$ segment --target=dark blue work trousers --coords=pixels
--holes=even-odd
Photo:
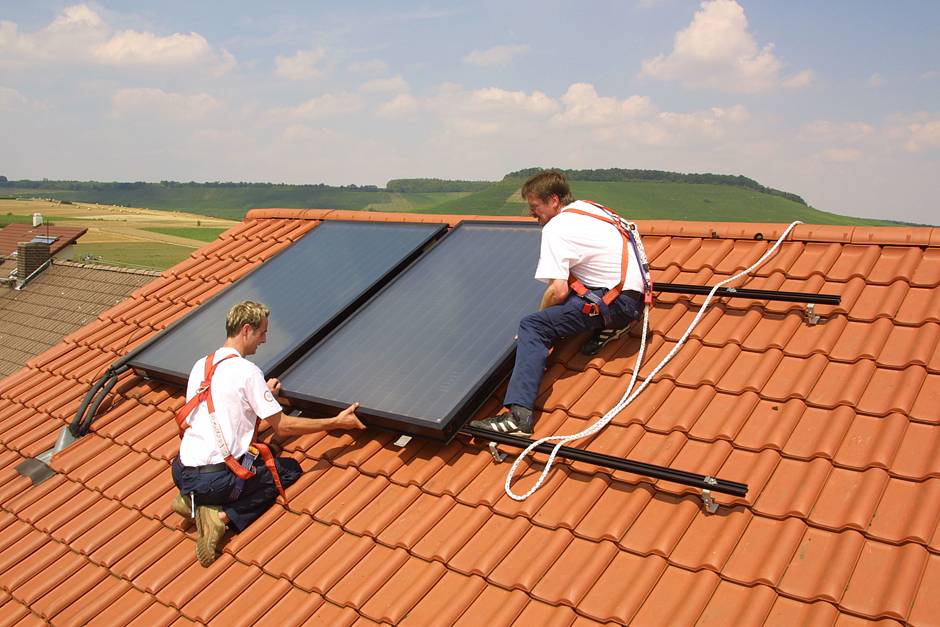
[[[555,340],[587,331],[595,331],[605,327],[603,317],[583,313],[582,308],[586,301],[571,291],[565,302],[527,315],[520,321],[514,366],[504,401],[504,406],[517,405],[533,410],[549,351]],[[610,311],[614,329],[624,328],[642,314],[643,302],[622,294],[610,304]],[[600,295],[608,290],[591,290]]]
[[[256,460],[254,468],[255,475],[245,482],[240,496],[234,500],[230,498],[237,477],[227,468],[219,471],[203,473],[194,468],[184,466],[175,457],[172,462],[171,471],[174,482],[182,494],[188,498],[191,493],[195,495],[195,505],[216,505],[221,507],[228,517],[232,528],[237,532],[242,531],[265,512],[276,500],[278,492],[270,472],[261,459]],[[295,459],[279,457],[274,459],[284,489],[296,482],[302,473],[299,463]]]

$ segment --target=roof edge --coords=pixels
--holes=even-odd
[[[931,227],[824,225],[800,224],[789,235],[792,241],[911,246],[940,246],[940,228]],[[533,222],[533,218],[518,216],[490,216],[455,214],[435,214],[380,212],[356,210],[268,208],[255,208],[246,213],[245,220],[274,219],[383,221],[438,223],[454,226],[461,221],[479,221],[492,220],[522,222]],[[637,220],[640,233],[661,236],[731,239],[777,239],[789,225],[781,223],[709,222],[665,220]]]

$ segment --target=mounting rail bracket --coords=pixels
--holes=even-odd
[[[494,459],[494,463],[500,463],[504,461],[507,455],[498,449],[496,442],[490,441],[488,445],[488,449]]]
[[[705,511],[709,514],[713,514],[717,512],[719,506],[713,497],[710,489],[702,489],[701,496]],[[706,476],[703,481],[709,485],[717,485],[717,481],[714,477]]]
[[[807,323],[812,326],[816,325],[820,321],[821,317],[820,315],[815,313],[815,303],[807,303],[805,312]]]

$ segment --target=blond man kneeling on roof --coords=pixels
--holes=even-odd
[[[285,457],[275,458],[266,444],[254,441],[258,419],[266,419],[277,436],[290,436],[335,429],[364,429],[356,414],[357,402],[332,418],[309,419],[285,415],[275,397],[280,391],[280,382],[273,378],[266,381],[261,370],[245,358],[253,354],[266,340],[270,310],[264,305],[249,300],[232,306],[226,320],[227,339],[219,350],[195,363],[189,377],[186,404],[176,416],[181,438],[179,455],[172,462],[172,477],[181,494],[173,500],[173,511],[185,517],[194,516],[197,528],[196,557],[203,566],[209,566],[219,555],[221,542],[227,530],[242,531],[267,510],[284,490],[298,479],[302,471],[296,460]]]
[[[643,311],[645,280],[637,259],[636,243],[631,243],[627,227],[614,212],[596,203],[574,199],[563,172],[547,170],[532,177],[520,188],[532,214],[542,227],[540,256],[534,278],[548,284],[539,311],[526,316],[520,321],[514,366],[504,401],[505,411],[488,418],[470,422],[471,426],[501,433],[527,437],[533,434],[534,421],[532,414],[550,348],[557,339],[589,331],[594,332],[582,349],[585,354],[596,354],[604,344],[623,332]]]

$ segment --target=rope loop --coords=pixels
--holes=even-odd
[[[754,264],[738,273],[714,285],[706,297],[697,314],[676,344],[657,366],[644,379],[638,388],[633,391],[644,356],[649,319],[649,306],[644,304],[643,323],[640,347],[629,386],[621,399],[603,416],[587,428],[575,434],[547,436],[534,441],[517,456],[505,479],[504,487],[506,494],[515,500],[522,501],[528,498],[542,486],[560,448],[569,442],[593,435],[602,429],[637,397],[654,378],[679,351],[700,321],[716,292],[721,287],[753,272],[773,256],[789,234],[802,221],[793,221],[770,249],[765,252]],[[523,494],[517,494],[512,489],[511,484],[519,466],[528,454],[541,444],[548,442],[557,442],[549,456],[534,486]]]

